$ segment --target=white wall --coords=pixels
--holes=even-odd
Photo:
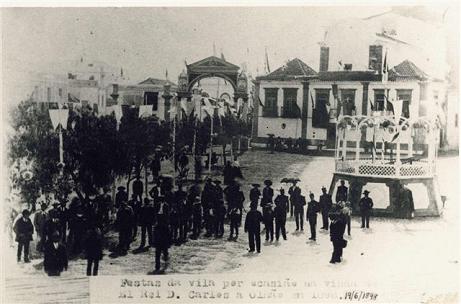
[[[258,137],[268,137],[268,134],[274,134],[275,138],[279,136],[283,138],[289,138],[287,137],[295,138],[299,138],[301,135],[301,119],[274,118],[264,117],[259,117],[258,124]],[[283,124],[287,125],[283,130],[282,125]]]
[[[281,108],[283,105],[283,88],[297,88],[297,104],[300,110],[302,109],[303,87],[300,81],[291,80],[293,81],[261,81],[259,92],[259,96],[262,103],[265,104],[265,88],[278,88],[277,105],[279,116],[281,112]],[[259,116],[261,117],[263,112],[262,107],[259,107]]]

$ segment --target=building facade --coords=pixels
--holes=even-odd
[[[388,72],[387,81],[383,81],[383,72],[378,70],[356,71],[326,71],[316,72],[298,59],[294,59],[272,73],[256,78],[255,85],[257,98],[259,102],[255,104],[255,117],[253,129],[253,137],[256,142],[265,142],[271,133],[276,137],[297,139],[298,138],[306,139],[310,145],[325,145],[334,149],[337,115],[371,115],[372,111],[401,111],[402,116],[408,118],[414,118],[435,113],[443,117],[442,105],[445,101],[447,89],[445,82],[430,77],[410,61],[406,60],[394,67]],[[402,109],[393,109],[395,100],[402,100]],[[441,138],[447,136],[442,133]]]

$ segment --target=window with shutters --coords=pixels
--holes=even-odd
[[[329,120],[328,105],[329,107],[330,89],[315,89],[315,107],[312,114],[312,127],[325,128],[328,126]]]
[[[263,117],[278,117],[277,104],[277,100],[278,88],[266,88],[265,91],[265,104],[263,110]]]
[[[341,99],[343,115],[355,115],[356,110],[355,105],[355,89],[342,89],[341,92]]]
[[[383,89],[375,89],[374,92],[374,111],[384,111],[385,97],[385,90]]]
[[[284,88],[283,91],[283,102],[282,113],[282,117],[287,118],[299,118],[301,113],[297,104],[297,88]]]
[[[410,107],[412,96],[412,90],[404,89],[400,90],[396,90],[397,95],[397,99],[402,100],[402,114],[401,112],[402,117],[409,118],[410,118]],[[394,109],[395,112],[398,109]]]

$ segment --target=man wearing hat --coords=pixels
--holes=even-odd
[[[45,230],[45,226],[46,222],[48,219],[47,204],[43,201],[40,206],[41,210],[37,211],[34,216],[34,221],[33,223],[38,235],[39,239],[36,247],[38,252],[43,252],[43,250],[46,238]]]
[[[322,195],[320,196],[320,200],[319,200],[322,217],[322,225],[321,229],[328,230],[329,223],[328,222],[328,215],[333,203],[332,200],[331,195],[328,194],[325,187],[322,187]]]
[[[203,211],[204,220],[204,224],[206,231],[205,236],[210,237],[215,230],[215,213],[213,208],[215,207],[216,195],[215,186],[212,180],[209,176],[206,180],[201,196],[201,200]]]
[[[118,209],[116,219],[116,226],[119,232],[119,240],[118,249],[121,255],[125,255],[129,249],[130,244],[132,240],[133,232],[133,227],[136,223],[135,224],[134,214],[132,208],[128,206],[126,202],[121,202],[120,208]]]
[[[150,191],[149,192],[150,199],[154,201],[154,203],[155,203],[157,199],[160,194],[160,188],[158,184],[157,180],[154,180],[154,184]]]
[[[154,239],[153,243],[155,250],[155,268],[154,273],[160,273],[160,259],[163,254],[163,260],[167,263],[169,259],[169,255],[168,250],[171,245],[171,234],[166,217],[158,217],[157,222],[154,228]]]
[[[250,201],[251,203],[255,203],[257,206],[259,202],[259,197],[261,196],[261,192],[259,189],[260,185],[256,183],[252,184],[252,188],[253,187],[250,191],[249,195]]]
[[[317,214],[320,210],[320,206],[318,202],[314,200],[314,195],[315,194],[311,193],[309,194],[310,200],[308,203],[306,215],[306,217],[309,223],[311,236],[309,239],[315,241],[316,241],[316,232]]]
[[[257,204],[251,203],[250,208],[251,210],[247,213],[244,227],[244,231],[248,233],[249,243],[249,252],[254,252],[256,246],[256,250],[259,254],[261,249],[260,232],[260,224],[263,220],[263,216],[257,209]]]
[[[367,195],[371,192],[367,190],[366,189],[363,193],[364,197],[361,198],[359,202],[359,206],[362,220],[362,223],[361,228],[369,228],[369,222],[371,211],[373,207],[373,202],[371,198]]]
[[[224,195],[223,190],[220,185],[222,181],[218,180],[215,180],[214,183],[215,184],[214,189],[214,213],[216,218],[215,231],[215,237],[222,237],[224,234],[224,222],[225,216],[227,211],[224,205]]]
[[[306,205],[306,201],[305,196],[301,195],[296,195],[294,199],[294,212],[296,227],[296,231],[300,231],[299,230],[303,231],[304,211],[304,206]]]
[[[60,204],[58,208],[60,223],[60,229],[59,231],[62,238],[62,242],[66,244],[67,234],[67,226],[69,218],[69,214],[67,206],[67,198],[62,198]]]
[[[347,243],[343,238],[343,236],[345,229],[345,223],[343,214],[341,212],[341,207],[337,204],[333,204],[329,214],[330,224],[330,239],[333,245],[333,251],[330,263],[340,263],[343,251],[343,249]]]
[[[143,183],[140,179],[140,177],[138,174],[134,182],[133,180],[132,189],[133,193],[138,201],[141,202],[142,202],[143,190],[144,190]]]
[[[275,222],[275,227],[276,241],[278,241],[280,236],[280,231],[284,240],[286,240],[287,239],[286,234],[286,230],[285,225],[286,221],[286,217],[288,209],[288,196],[286,196],[283,188],[279,189],[280,193],[275,199],[275,204],[276,206],[274,210]]]
[[[201,230],[202,218],[202,206],[200,197],[196,196],[193,198],[192,211],[192,229],[193,233],[191,237],[193,239],[197,239],[200,234]]]
[[[30,263],[29,256],[29,246],[34,230],[32,223],[29,217],[30,215],[30,211],[26,209],[22,211],[22,216],[16,222],[13,229],[16,234],[16,242],[18,242],[17,259],[19,263],[21,259],[22,249],[24,249],[24,263]]]
[[[270,180],[265,180],[264,183],[265,186],[262,192],[261,207],[265,208],[264,207],[265,205],[269,203],[272,203],[273,201],[274,192],[272,188],[271,189],[272,181]]]
[[[345,181],[343,180],[340,181],[340,186],[337,187],[336,198],[336,202],[343,201],[347,201],[348,195],[348,189],[345,185]]]
[[[265,240],[268,241],[273,242],[274,234],[274,213],[272,207],[272,202],[269,202],[264,205],[263,210],[263,216],[265,228],[266,236]]]
[[[67,270],[68,266],[68,259],[66,249],[66,247],[59,242],[60,238],[59,232],[55,231],[48,242],[46,243],[44,257],[44,271],[50,276],[60,276],[62,271]]]
[[[230,233],[229,240],[237,240],[239,233],[239,228],[241,224],[243,208],[243,204],[245,200],[245,196],[241,190],[239,184],[235,184],[233,187],[229,188],[226,193],[226,197],[228,204],[228,209],[230,221]],[[253,204],[258,204],[257,202],[258,198],[253,198],[257,201]],[[255,189],[258,191],[259,193],[259,189]],[[233,237],[235,233],[235,238]],[[252,195],[258,195],[257,194]]]
[[[146,197],[144,199],[144,203],[141,209],[140,216],[139,220],[141,228],[141,242],[138,250],[144,249],[146,242],[146,236],[148,240],[148,247],[152,245],[153,240],[152,229],[155,217],[155,210],[153,205],[150,200]]]
[[[127,202],[128,200],[128,195],[124,186],[119,186],[117,189],[118,192],[116,193],[115,198],[115,207],[118,209],[120,206],[122,202]]]
[[[290,217],[293,217],[294,213],[295,206],[297,201],[299,201],[301,194],[301,190],[297,185],[297,180],[293,180],[292,185],[289,189],[288,193],[290,196]]]
[[[178,210],[179,224],[179,242],[181,243],[187,241],[188,226],[188,222],[190,214],[187,204],[187,193],[184,189],[184,185],[180,182],[177,187],[178,187],[174,194]]]

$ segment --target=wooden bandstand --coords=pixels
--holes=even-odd
[[[439,142],[439,125],[436,118],[420,117],[413,119],[398,117],[388,112],[373,112],[372,116],[339,116],[336,131],[335,169],[329,191],[334,200],[340,180],[348,182],[348,198],[356,215],[359,211],[358,203],[364,190],[372,190],[370,195],[376,203],[373,214],[379,216],[402,217],[402,193],[412,193],[415,208],[413,216],[440,216],[442,203],[438,185],[436,171],[437,149]]]

